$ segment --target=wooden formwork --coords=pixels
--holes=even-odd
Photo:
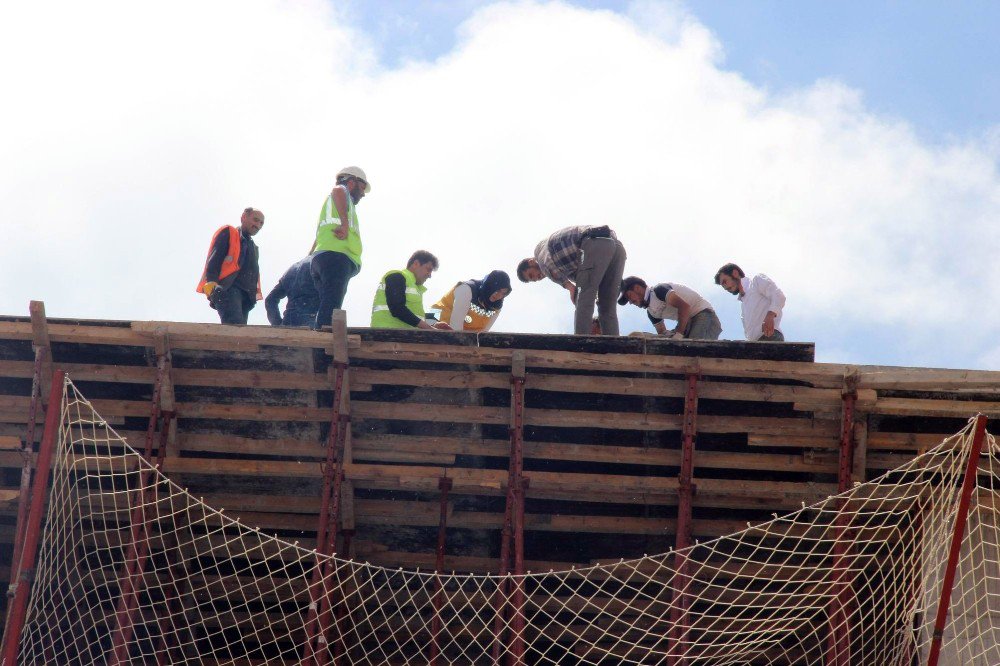
[[[177,323],[46,320],[37,306],[31,318],[0,318],[0,559],[8,576],[32,387],[40,348],[45,349],[43,373],[62,368],[106,420],[139,451],[143,449],[159,359],[169,354],[169,368],[159,394],[159,408],[170,414],[162,471],[205,501],[267,532],[315,546],[338,357],[350,365],[348,389],[342,405],[351,418],[344,443],[338,529],[349,536],[336,552],[378,564],[487,573],[500,571],[501,538],[508,510],[512,427],[521,429],[524,485],[521,496],[522,570],[539,571],[667,551],[676,544],[679,518],[694,540],[723,535],[818,500],[900,464],[957,430],[974,414],[1000,415],[1000,373],[815,363],[812,344],[678,341],[632,338],[368,330],[322,331]],[[524,409],[512,415],[512,368],[524,365]],[[691,457],[689,477],[681,474],[685,454]],[[695,414],[684,414],[695,389]],[[444,529],[448,535],[442,558],[438,548]],[[442,478],[449,481],[442,511]]]

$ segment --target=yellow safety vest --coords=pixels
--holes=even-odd
[[[393,274],[402,274],[406,282],[406,307],[420,319],[424,319],[425,315],[423,304],[423,295],[426,290],[425,286],[416,284],[416,276],[406,269],[389,271],[383,277],[375,293],[372,310],[371,328],[413,328],[411,325],[393,316],[390,311],[386,298],[386,278]]]

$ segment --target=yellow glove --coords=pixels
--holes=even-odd
[[[205,293],[206,297],[210,298],[213,291],[219,284],[215,282],[206,282],[203,288],[203,292]]]

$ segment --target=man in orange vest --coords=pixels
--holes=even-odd
[[[196,290],[206,295],[212,308],[216,309],[223,324],[246,325],[250,310],[263,298],[260,285],[259,250],[252,238],[264,225],[264,214],[259,210],[249,207],[242,212],[240,229],[227,225],[219,228],[214,235],[209,249],[204,271]]]

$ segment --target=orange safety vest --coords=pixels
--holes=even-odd
[[[467,332],[481,332],[485,330],[492,318],[498,315],[500,311],[486,311],[475,304],[471,304],[465,316],[463,330]],[[449,323],[454,309],[455,289],[463,283],[459,283],[431,307],[441,310],[440,321]]]
[[[240,231],[233,226],[225,225],[218,229],[212,238],[206,258],[206,267],[196,288],[197,292],[204,293],[204,288],[207,282],[207,264],[218,235],[228,230],[229,236],[228,255],[224,258],[219,275],[219,282],[239,271],[240,267],[238,263],[241,247]],[[260,280],[258,276],[256,297],[258,301],[263,299]]]

